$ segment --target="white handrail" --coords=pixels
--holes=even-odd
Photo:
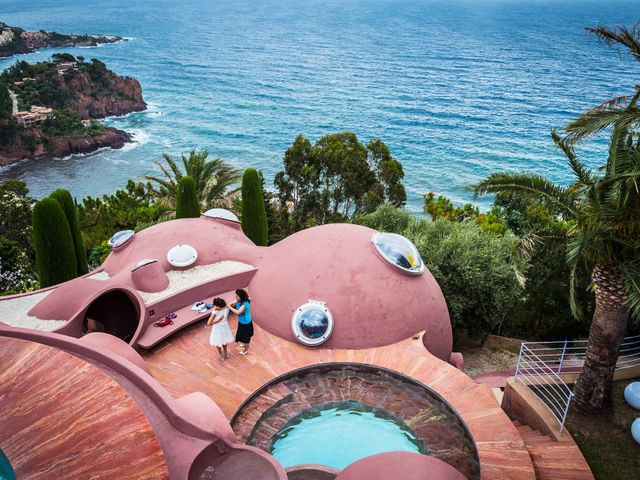
[[[516,379],[529,387],[549,410],[560,424],[560,433],[563,430],[570,404],[574,395],[570,387],[561,376],[568,373],[574,374],[579,372],[585,362],[588,340],[562,340],[564,341],[522,342],[515,374]],[[624,338],[621,345],[620,352],[616,365],[616,371],[640,366],[640,335]]]

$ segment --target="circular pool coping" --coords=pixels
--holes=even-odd
[[[245,399],[233,415],[230,422],[231,426],[235,427],[241,415],[248,406],[271,388],[303,374],[315,371],[320,374],[345,368],[353,369],[357,376],[358,370],[373,373],[381,372],[398,381],[407,383],[424,390],[434,399],[441,404],[440,406],[458,421],[471,448],[473,457],[477,465],[477,472],[473,475],[473,479],[480,479],[482,475],[482,467],[480,462],[479,453],[476,442],[468,426],[463,418],[443,396],[427,385],[409,376],[390,369],[372,364],[352,362],[330,362],[307,366],[289,371],[272,379],[261,386]],[[254,422],[254,426],[261,422],[261,418]],[[274,400],[272,407],[277,405],[278,400]]]

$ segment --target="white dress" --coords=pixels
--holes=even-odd
[[[228,318],[229,310],[227,308],[213,312],[215,313],[214,321],[219,320],[222,316],[222,320],[212,326],[210,337],[210,345],[220,347],[234,341],[234,337],[228,323]]]

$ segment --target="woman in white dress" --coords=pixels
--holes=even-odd
[[[214,346],[217,348],[219,355],[219,360],[224,362],[229,356],[226,345],[235,340],[228,323],[228,318],[229,310],[224,299],[220,298],[213,298],[213,311],[206,324],[208,326],[212,326],[210,337],[210,345]]]

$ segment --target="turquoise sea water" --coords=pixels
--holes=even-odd
[[[537,171],[563,182],[569,181],[561,155],[553,149],[548,133],[608,97],[629,93],[638,80],[638,64],[620,57],[584,33],[584,26],[640,21],[640,0],[109,0],[0,0],[0,19],[12,25],[73,33],[107,33],[129,37],[131,41],[89,49],[65,49],[74,54],[100,58],[115,72],[140,79],[150,111],[110,120],[109,124],[133,132],[138,142],[119,151],[107,150],[86,157],[23,162],[0,170],[0,178],[26,178],[34,195],[40,197],[58,187],[68,187],[77,197],[113,192],[130,178],[155,171],[153,163],[164,152],[174,154],[202,147],[240,167],[254,166],[263,170],[270,181],[281,165],[283,152],[299,132],[315,139],[325,133],[353,129],[362,141],[380,136],[405,167],[409,205],[413,211],[421,210],[421,195],[428,190],[446,194],[459,202],[471,199],[465,186],[497,169]],[[593,163],[605,152],[602,144],[584,152]],[[54,49],[22,57],[32,62],[49,57]],[[0,69],[12,64],[16,59],[0,60]]]
[[[318,415],[308,418],[304,418],[300,422],[286,428],[276,434],[277,440],[272,444],[271,454],[286,468],[296,465],[307,464],[319,464],[341,469],[360,459],[383,452],[400,451],[428,453],[428,449],[412,433],[390,420],[377,416],[371,411],[365,411],[355,406],[344,405],[320,411]]]

